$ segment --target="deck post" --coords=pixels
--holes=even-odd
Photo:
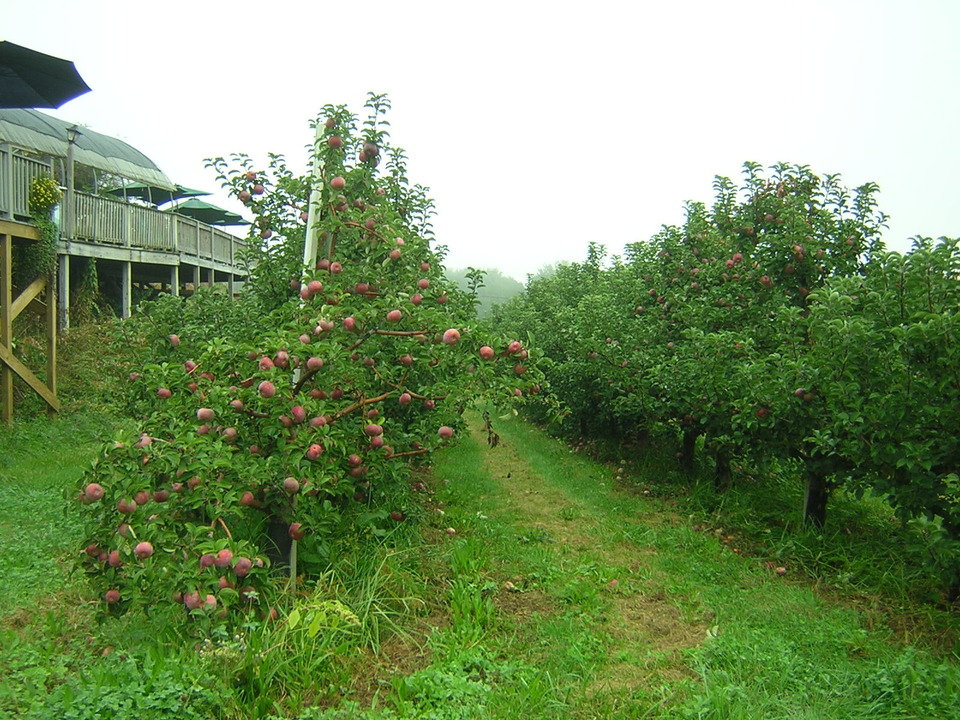
[[[47,278],[46,297],[46,315],[45,319],[46,327],[46,384],[52,396],[56,397],[58,389],[57,372],[57,324],[58,318],[56,276],[52,271]],[[48,404],[47,413],[50,418],[57,415],[57,409]]]
[[[12,279],[11,275],[12,267],[12,237],[5,233],[0,233],[0,347],[9,351],[12,345]],[[12,425],[13,419],[13,370],[4,362],[0,362],[0,420],[6,425]]]
[[[131,317],[132,293],[132,273],[131,262],[125,261],[121,263],[121,318],[125,319]]]
[[[180,289],[179,266],[174,264],[171,268],[171,278],[170,276],[171,295],[176,296],[180,296]]]
[[[67,129],[67,156],[66,160],[67,166],[65,205],[67,211],[66,216],[66,235],[69,240],[74,240],[76,232],[77,200],[75,186],[75,171],[74,150],[77,137],[80,133],[79,128],[75,125]]]
[[[59,254],[57,286],[59,314],[58,325],[61,331],[66,331],[69,327],[70,299],[70,256],[66,254]]]

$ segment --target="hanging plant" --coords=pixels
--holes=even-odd
[[[48,276],[56,271],[58,254],[59,228],[51,217],[53,208],[61,202],[63,195],[59,186],[53,178],[47,175],[40,175],[32,180],[28,200],[29,209],[34,223],[38,228],[40,237],[39,241],[30,244],[26,250],[17,271],[17,276],[28,283],[37,277]]]
[[[28,202],[30,212],[32,216],[40,215],[49,216],[53,208],[61,202],[63,195],[58,183],[49,175],[41,175],[34,178],[31,183]]]

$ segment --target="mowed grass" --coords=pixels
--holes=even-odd
[[[545,595],[553,609],[524,631],[525,641],[509,646],[511,652],[557,680],[565,680],[567,709],[573,717],[787,718],[960,718],[960,675],[955,651],[934,655],[926,646],[940,647],[939,637],[915,636],[915,645],[903,643],[894,617],[889,625],[875,623],[874,615],[859,610],[865,604],[862,587],[847,600],[833,587],[828,595],[818,592],[816,581],[790,564],[791,556],[779,558],[791,568],[782,577],[766,565],[766,557],[734,552],[739,538],[704,526],[671,491],[657,499],[616,481],[616,472],[572,452],[567,446],[520,422],[499,425],[501,447],[482,451],[469,443],[438,458],[437,473],[450,476],[451,503],[461,508],[465,518],[484,516],[498,520],[472,521],[473,531],[484,538],[493,575],[532,578],[526,585]],[[512,454],[496,478],[484,477],[482,455],[493,456]],[[942,613],[938,617],[956,632],[956,617]],[[890,547],[876,547],[876,557],[889,561]],[[544,499],[552,504],[553,517],[544,519]],[[507,613],[503,620],[507,628],[516,620]]]
[[[66,496],[110,429],[98,418],[31,422],[0,435],[0,578],[0,717],[280,719],[513,718],[853,719],[960,718],[960,673],[954,648],[942,638],[956,636],[956,617],[930,609],[927,622],[916,623],[917,608],[872,586],[822,582],[816,572],[837,565],[811,562],[812,544],[830,541],[784,530],[770,533],[772,550],[726,520],[734,519],[664,477],[652,462],[626,479],[611,466],[595,462],[516,419],[494,423],[500,444],[489,448],[479,416],[470,415],[472,432],[433,457],[433,466],[421,472],[431,491],[411,494],[408,521],[382,542],[351,541],[326,577],[307,583],[279,622],[201,645],[166,626],[163,613],[98,621],[98,603],[69,567],[79,537]],[[895,567],[896,550],[861,538],[848,559],[852,568],[882,561],[893,576],[908,577],[911,571]],[[289,622],[293,606],[304,619],[317,612],[351,618],[339,628],[312,639]],[[788,569],[782,577],[765,565],[772,558]]]
[[[89,662],[87,637],[96,630],[81,579],[72,574],[71,555],[76,552],[81,533],[76,517],[68,511],[67,489],[74,486],[99,447],[101,438],[111,430],[101,416],[80,414],[53,420],[43,419],[19,421],[13,428],[0,428],[0,678],[0,717],[18,717],[27,694],[42,694],[68,677],[78,665]]]

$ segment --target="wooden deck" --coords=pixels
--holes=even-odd
[[[60,327],[69,326],[71,267],[81,258],[98,260],[98,274],[109,279],[108,286],[118,288],[119,296],[113,303],[122,317],[128,317],[132,310],[133,287],[149,285],[175,295],[189,292],[202,284],[223,284],[231,294],[248,273],[240,257],[246,241],[222,230],[184,216],[116,199],[79,192],[66,192],[58,213],[61,231],[58,289]],[[0,144],[0,221],[30,224],[28,203],[30,182],[37,176],[53,174],[52,163],[25,156],[8,145]]]

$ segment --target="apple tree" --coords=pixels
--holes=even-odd
[[[817,368],[816,385],[825,409],[807,441],[818,454],[845,463],[852,487],[859,492],[868,487],[888,498],[902,520],[924,517],[936,528],[930,548],[931,563],[943,574],[953,600],[960,594],[960,443],[956,431],[960,418],[960,312],[960,253],[957,240],[943,238],[937,243],[920,238],[909,254],[888,253],[874,258],[869,275],[840,278],[816,294],[810,320],[812,365]]]
[[[361,125],[344,106],[326,106],[316,124],[317,140],[310,176],[295,179],[276,155],[267,169],[255,169],[249,157],[236,156],[237,168],[220,159],[211,162],[227,185],[257,214],[251,233],[260,241],[246,299],[247,325],[233,337],[172,332],[161,340],[164,348],[132,376],[139,425],[106,447],[76,493],[89,534],[82,564],[111,608],[169,600],[182,603],[191,614],[216,619],[254,610],[263,612],[277,585],[276,564],[288,564],[290,574],[318,572],[334,558],[351,532],[383,535],[416,511],[409,479],[410,463],[457,439],[466,405],[477,400],[509,406],[538,391],[543,378],[526,344],[511,337],[484,335],[474,319],[473,299],[443,279],[443,249],[431,246],[428,229],[429,206],[421,187],[410,187],[403,170],[402,151],[392,148],[381,117],[389,106],[383,96],[370,96],[370,118]],[[307,257],[308,232],[314,232],[319,257]]]

